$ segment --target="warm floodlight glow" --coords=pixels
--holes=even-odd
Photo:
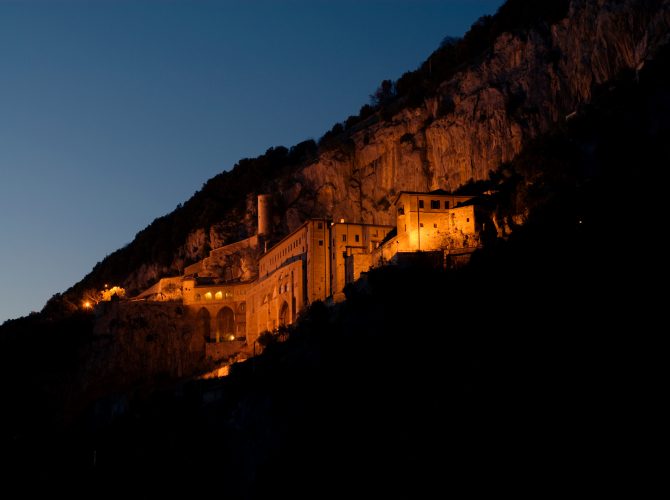
[[[206,300],[211,300],[212,298],[212,294],[211,292],[207,292],[206,294],[205,292],[205,296],[204,294]]]
[[[223,299],[223,295],[221,291],[217,291],[219,292],[216,292],[215,297],[216,300],[221,300]]]
[[[118,286],[114,286],[110,288],[105,283],[105,289],[100,294],[102,301],[111,301],[112,297],[116,296],[117,298],[121,298],[125,297],[126,292],[124,288]]]
[[[86,309],[91,309],[92,307],[92,305],[90,301],[87,300],[83,302],[83,308]]]

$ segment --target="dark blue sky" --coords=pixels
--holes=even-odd
[[[234,1],[166,0],[0,0],[0,322],[40,309],[51,295],[69,288],[110,252],[130,242],[138,231],[191,196],[210,177],[233,166],[239,158],[257,156],[273,145],[289,146],[309,138],[317,139],[335,123],[356,112],[383,79],[394,79],[419,65],[446,35],[459,36],[481,15],[494,13],[503,0],[336,0]]]

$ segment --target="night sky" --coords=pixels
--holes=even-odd
[[[40,310],[49,297],[72,286],[108,254],[131,241],[137,232],[190,197],[210,177],[233,166],[240,158],[257,156],[273,145],[289,146],[309,138],[317,139],[335,123],[358,111],[383,79],[394,79],[415,68],[448,36],[461,36],[480,15],[494,13],[503,0],[338,0],[234,1],[164,0],[0,0],[0,322]]]

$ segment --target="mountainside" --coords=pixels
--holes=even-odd
[[[522,147],[554,124],[575,115],[596,89],[626,71],[639,71],[667,40],[670,24],[670,0],[573,0],[552,2],[551,18],[538,14],[529,26],[508,23],[505,8],[533,12],[543,10],[531,1],[509,1],[496,16],[483,18],[475,24],[465,38],[437,50],[413,75],[447,75],[447,79],[412,96],[398,94],[407,75],[400,79],[390,96],[391,106],[364,107],[359,117],[327,134],[318,146],[309,140],[290,149],[275,147],[259,158],[242,160],[235,168],[208,181],[200,192],[168,216],[162,217],[137,235],[133,243],[109,256],[69,292],[74,299],[87,287],[101,287],[104,282],[120,284],[132,291],[141,290],[161,276],[180,273],[184,266],[206,255],[208,250],[254,233],[255,195],[260,192],[273,192],[276,234],[284,234],[312,215],[363,222],[394,223],[389,200],[400,190],[454,190],[472,180],[482,180],[521,151]],[[441,68],[444,51],[467,55],[455,57],[457,67]]]
[[[623,488],[639,493],[649,472],[660,466],[644,447],[657,440],[657,428],[649,425],[650,415],[659,415],[663,361],[653,358],[657,326],[649,280],[662,269],[659,245],[643,245],[662,228],[661,183],[649,181],[649,173],[667,167],[670,154],[670,47],[666,47],[636,75],[628,73],[597,92],[579,115],[537,138],[497,174],[498,202],[530,206],[528,221],[510,235],[474,255],[470,266],[456,271],[438,272],[389,266],[374,270],[347,291],[347,301],[332,308],[316,302],[299,322],[277,336],[266,336],[267,348],[261,355],[232,367],[230,376],[216,380],[188,380],[199,348],[179,333],[193,324],[178,304],[108,304],[102,317],[81,311],[60,322],[32,316],[4,326],[0,338],[0,380],[10,411],[2,413],[0,459],[10,464],[5,473],[24,487],[41,482],[66,485],[67,490],[172,492],[178,487],[209,492],[215,483],[231,498],[263,498],[283,492],[311,498],[326,485],[345,496],[356,490],[421,498],[442,491],[500,490],[501,485],[527,491]],[[54,433],[49,419],[76,418],[63,433]],[[71,400],[60,401],[59,390]]]
[[[264,353],[232,367],[229,378],[195,381],[191,375],[203,372],[202,339],[193,337],[193,317],[180,303],[105,303],[94,311],[81,311],[59,318],[55,300],[43,313],[8,322],[0,328],[0,387],[8,409],[0,417],[0,462],[8,463],[4,474],[25,488],[40,483],[97,492],[166,491],[221,488],[231,498],[263,498],[283,492],[311,498],[325,486],[349,496],[354,490],[418,497],[424,492],[511,488],[517,491],[594,490],[628,487],[638,495],[659,463],[643,447],[658,440],[650,418],[661,413],[658,387],[664,362],[655,358],[658,298],[649,283],[662,269],[658,236],[666,212],[658,178],[670,159],[670,44],[656,43],[652,57],[636,67],[626,65],[603,86],[593,79],[576,115],[545,121],[549,131],[526,138],[515,158],[464,189],[491,190],[492,211],[498,219],[524,213],[525,223],[474,254],[468,267],[441,272],[384,266],[346,289],[347,301],[329,308],[316,301],[295,325],[267,337]],[[337,155],[331,138],[273,150],[215,178],[181,208],[143,231],[133,244],[100,263],[88,281],[144,266],[132,279],[168,270],[173,260],[187,261],[197,250],[253,232],[254,189],[275,191],[276,229],[284,232],[296,217],[317,213],[319,194],[308,197],[308,172],[325,171],[324,157]],[[621,2],[598,7],[602,21],[627,12],[626,25],[667,23],[667,2]],[[393,120],[410,113],[402,96],[339,131],[337,142],[369,130],[393,130]],[[188,251],[176,234],[189,235]],[[457,76],[435,92],[461,81]]]
[[[555,123],[578,110],[580,105],[590,100],[594,87],[609,81],[625,70],[640,69],[646,60],[667,37],[670,18],[667,2],[598,2],[572,2],[568,16],[550,27],[542,26],[518,34],[504,33],[495,42],[493,49],[478,62],[441,85],[436,96],[428,98],[421,107],[404,109],[388,121],[373,124],[351,134],[349,151],[342,147],[320,156],[317,162],[301,170],[298,176],[303,189],[314,195],[328,215],[367,222],[394,223],[394,214],[385,209],[390,198],[399,190],[454,190],[468,181],[485,179],[503,163],[511,160],[530,139],[546,131]]]

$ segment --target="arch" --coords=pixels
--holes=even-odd
[[[204,337],[206,341],[210,339],[211,330],[210,325],[211,317],[209,311],[203,307],[198,311],[197,318],[198,332]]]
[[[217,339],[221,339],[225,341],[230,341],[235,340],[235,318],[233,310],[227,306],[220,309],[217,315]]]
[[[279,318],[279,326],[283,326],[287,325],[291,323],[290,313],[288,303],[284,300],[280,309]]]

